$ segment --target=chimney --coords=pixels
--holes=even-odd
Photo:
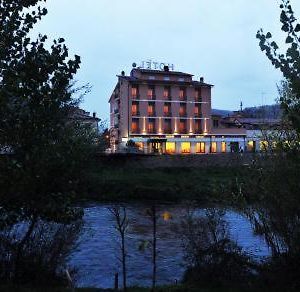
[[[200,77],[200,82],[203,83],[204,83],[204,77]]]
[[[165,65],[164,67],[164,71],[167,72],[169,72],[169,66]]]
[[[96,118],[96,112],[93,112],[93,118]]]
[[[125,76],[125,71],[122,71],[121,74],[123,76]]]

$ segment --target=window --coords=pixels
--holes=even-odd
[[[134,86],[136,87],[132,87],[131,92],[132,98],[137,98],[138,96],[138,87]]]
[[[186,104],[180,104],[179,115],[182,116],[186,116]]]
[[[190,153],[190,149],[191,145],[190,147],[190,142],[182,142],[181,145],[181,152],[184,153]]]
[[[248,141],[247,146],[247,150],[250,152],[254,152],[255,150],[255,145],[254,141]]]
[[[217,142],[212,142],[211,145],[211,153],[216,153],[217,151]]]
[[[176,150],[175,142],[166,142],[166,153],[169,154],[173,154],[177,151]]]
[[[164,78],[165,81],[169,81],[170,79],[170,77],[166,76]]]
[[[178,78],[179,83],[180,82],[184,82],[185,80],[185,79],[181,77],[182,78]]]
[[[194,112],[194,113],[196,117],[200,117],[201,115],[201,105],[195,105]]]
[[[131,109],[132,115],[133,116],[137,116],[139,114],[138,107],[138,103],[137,102],[133,102],[132,105]]]
[[[138,119],[134,119],[132,120],[131,129],[132,133],[139,133],[139,121]]]
[[[205,142],[198,142],[200,143],[196,143],[196,153],[205,153]]]
[[[147,93],[148,98],[151,99],[155,99],[155,88],[153,86],[149,86]]]
[[[222,153],[226,153],[226,142],[221,142],[221,151]]]
[[[165,99],[169,99],[170,97],[170,87],[166,87],[165,86],[163,95]]]
[[[164,122],[164,133],[166,134],[170,134],[172,133],[171,120],[169,119],[165,119]]]
[[[201,134],[202,133],[202,129],[201,120],[195,120],[195,133],[197,134]]]
[[[185,88],[180,88],[179,95],[179,99],[181,100],[185,100],[186,98],[186,92]]]
[[[182,134],[186,134],[186,121],[184,120],[180,120],[179,125],[179,133]]]
[[[140,150],[143,151],[144,149],[144,143],[142,142],[135,142],[136,147]]]
[[[195,101],[197,102],[201,102],[201,88],[197,89],[195,89]]]
[[[214,128],[218,128],[219,126],[219,120],[214,119],[213,122],[213,126]]]
[[[153,103],[149,103],[148,106],[148,115],[150,116],[154,116],[155,114],[155,104]]]
[[[155,120],[153,119],[149,119],[148,126],[148,132],[150,133],[154,133],[155,131]]]
[[[169,103],[165,103],[164,106],[163,111],[165,116],[170,116],[171,114],[171,104]]]

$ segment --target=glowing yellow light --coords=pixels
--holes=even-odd
[[[159,119],[159,132],[157,133],[162,134],[162,121],[160,116]]]
[[[226,151],[226,142],[221,142],[221,152],[225,153]]]
[[[143,134],[146,134],[146,117],[143,117]]]
[[[181,152],[184,153],[190,153],[190,150],[191,146],[190,142],[182,142],[181,145]]]
[[[192,134],[193,134],[193,121],[191,117],[190,122],[190,129],[189,133]]]
[[[176,149],[175,146],[175,142],[166,142],[166,152],[167,154],[171,154],[175,153]]]
[[[208,133],[207,132],[207,120],[205,117],[204,122],[204,134]]]
[[[177,118],[174,118],[174,134],[177,134]]]
[[[165,211],[162,215],[162,217],[164,221],[168,221],[172,219],[172,217],[171,213],[166,211],[166,213]]]

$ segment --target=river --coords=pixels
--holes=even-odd
[[[119,255],[119,237],[115,227],[115,221],[109,209],[112,205],[108,204],[92,204],[84,207],[85,213],[83,230],[77,245],[70,258],[69,264],[78,268],[77,279],[77,286],[82,287],[93,287],[112,288],[114,281],[114,274],[118,272],[121,280],[121,266],[118,259]],[[157,206],[157,214],[159,214],[157,233],[157,248],[158,252],[157,267],[157,281],[159,285],[174,283],[177,279],[179,282],[185,271],[184,255],[182,245],[182,239],[177,229],[187,212],[187,208],[182,205],[176,205],[162,204]],[[143,240],[150,240],[152,233],[152,223],[146,213],[148,206],[143,204],[126,204],[129,222],[129,227],[126,238],[128,261],[128,284],[131,286],[151,286],[151,252],[150,248],[142,251],[138,248]],[[251,226],[247,219],[240,214],[231,210],[227,210],[224,217],[227,221],[232,239],[254,256],[260,258],[269,254],[269,250],[263,238],[253,235]],[[165,221],[162,214],[171,214],[171,218]],[[204,208],[199,208],[194,211],[199,213],[204,212]]]

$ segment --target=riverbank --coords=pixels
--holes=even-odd
[[[100,201],[126,201],[155,200],[176,202],[185,200],[208,201],[206,200],[218,201],[222,198],[221,194],[223,189],[229,186],[237,176],[243,176],[248,167],[244,165],[222,166],[212,166],[210,165],[198,167],[152,167],[150,168],[134,166],[130,167],[118,163],[102,164],[100,162],[95,164],[87,172],[87,180],[88,182],[86,199]]]

